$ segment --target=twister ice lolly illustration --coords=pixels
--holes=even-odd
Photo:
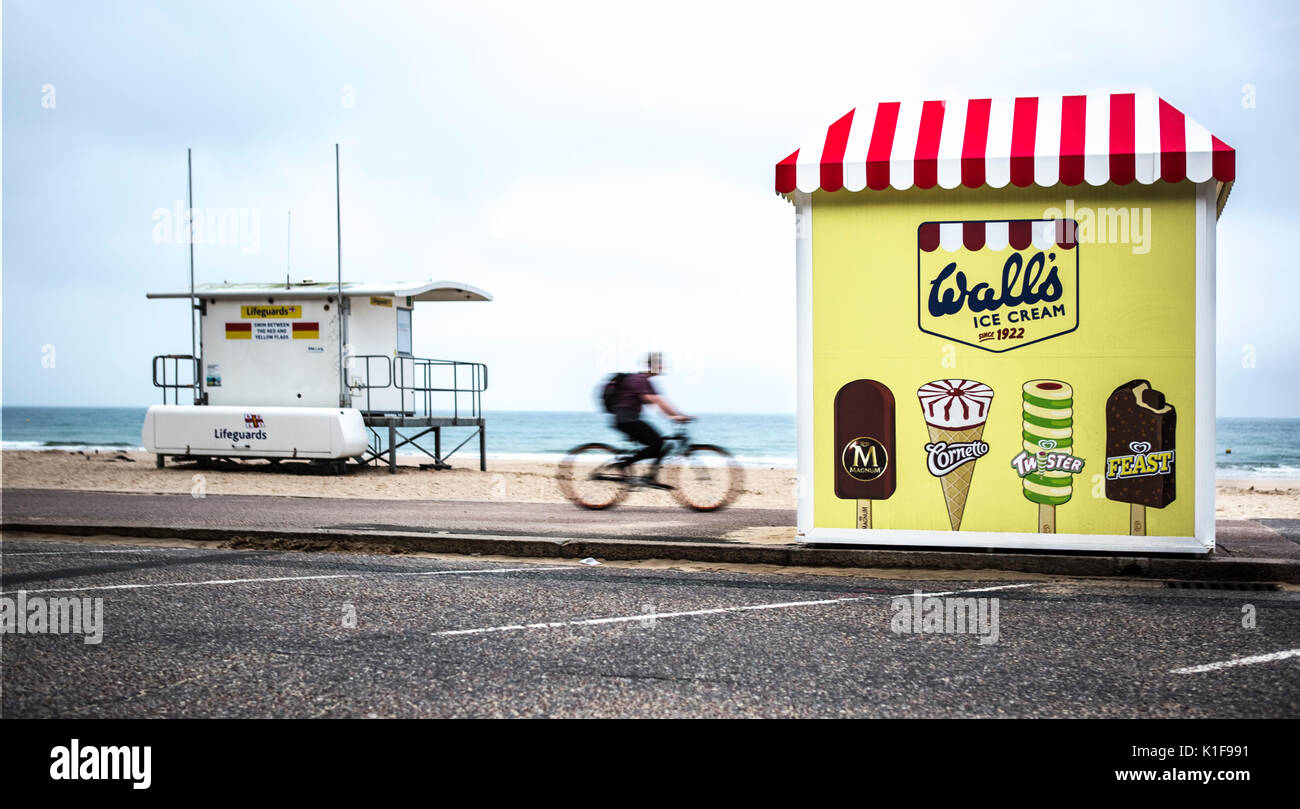
[[[1107,499],[1130,504],[1129,533],[1134,536],[1145,536],[1147,531],[1146,508],[1163,508],[1175,500],[1175,451],[1176,409],[1167,402],[1163,393],[1153,388],[1147,379],[1134,379],[1115,389],[1108,398],[1106,408],[1106,469],[1105,494]]]
[[[994,391],[989,386],[973,380],[952,379],[930,382],[918,389],[917,394],[931,440],[925,447],[928,454],[927,470],[940,480],[950,525],[953,531],[959,530],[973,479],[975,460],[988,453],[988,445],[981,440],[989,414]]]
[[[835,473],[834,477],[836,497],[857,500],[856,527],[871,528],[872,501],[889,499],[896,489],[895,400],[887,386],[873,380],[859,379],[846,384],[839,389],[834,400]]]
[[[1022,389],[1022,429],[1023,449],[1012,462],[1022,480],[1022,490],[1025,498],[1038,505],[1038,531],[1042,533],[1056,533],[1056,507],[1069,501],[1072,495],[1073,475],[1082,471],[1084,460],[1073,455],[1073,390],[1069,384],[1058,380],[1039,379],[1026,382]]]

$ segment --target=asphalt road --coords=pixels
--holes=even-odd
[[[196,498],[183,494],[137,494],[60,490],[4,489],[1,505],[4,521],[162,527],[298,530],[325,528],[356,530],[439,530],[463,533],[563,537],[613,537],[634,536],[640,539],[715,540],[730,532],[753,527],[794,526],[794,510],[736,508],[706,514],[675,507],[622,506],[607,511],[590,511],[566,504],[341,498],[305,498],[229,495]]]
[[[1179,673],[1178,669],[1300,649],[1300,592],[1170,589],[1154,583],[1006,580],[932,581],[519,562],[132,546],[10,536],[0,545],[4,598],[78,597],[103,599],[103,641],[87,645],[79,635],[5,635],[0,650],[0,716],[9,717],[600,716],[896,716],[1297,717],[1300,713],[1300,656]],[[975,634],[894,633],[892,597],[916,591],[998,599],[997,642],[982,644]]]

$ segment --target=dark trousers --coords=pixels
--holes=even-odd
[[[653,426],[639,419],[623,421],[617,421],[615,425],[617,429],[625,434],[632,440],[645,446],[627,461],[628,465],[653,458],[657,466],[662,458],[665,448],[665,443],[663,438]]]

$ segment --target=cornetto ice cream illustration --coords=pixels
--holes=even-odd
[[[1105,493],[1107,499],[1130,504],[1129,535],[1144,536],[1147,531],[1145,508],[1163,508],[1173,502],[1176,496],[1175,453],[1176,409],[1147,380],[1134,379],[1115,389],[1109,396],[1106,406],[1106,470]]]
[[[1073,454],[1073,389],[1069,384],[1058,380],[1039,379],[1026,382],[1022,389],[1022,450],[1011,462],[1022,479],[1022,490],[1025,498],[1038,505],[1038,532],[1056,533],[1056,507],[1068,502],[1072,495],[1073,475],[1082,472],[1085,461]]]
[[[952,379],[931,382],[921,387],[917,393],[931,441],[925,445],[927,456],[927,472],[939,478],[952,531],[959,530],[973,478],[975,461],[989,452],[989,446],[982,439],[994,392],[988,385],[972,380]]]
[[[881,383],[871,380],[859,379],[846,384],[839,389],[834,400],[834,427],[836,467],[834,477],[836,497],[857,500],[857,528],[871,528],[871,501],[887,499],[894,494],[897,482],[895,435],[895,402],[891,391]]]
[[[924,332],[993,352],[1004,352],[1074,331],[1079,325],[1079,251],[1075,233],[1076,223],[1069,219],[926,222],[918,227],[918,326]]]

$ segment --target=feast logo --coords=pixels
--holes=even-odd
[[[1078,250],[1073,219],[1043,220],[1003,220],[923,223],[918,229],[918,325],[922,331],[996,353],[1004,352],[1076,330],[1078,323]]]
[[[978,441],[950,443],[942,442],[929,443],[924,446],[927,453],[927,469],[932,476],[941,477],[964,465],[988,454],[989,446],[985,441]]]
[[[1106,479],[1111,480],[1119,480],[1139,477],[1172,474],[1175,450],[1151,451],[1151,442],[1131,442],[1129,447],[1133,454],[1108,457],[1106,461]]]

